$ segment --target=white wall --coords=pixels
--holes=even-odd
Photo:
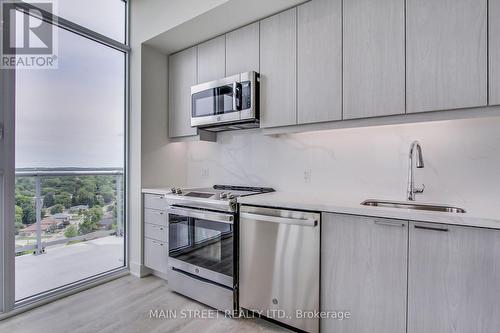
[[[417,139],[422,143],[425,168],[416,170],[416,184],[426,183],[425,193],[416,198],[420,201],[457,204],[480,216],[491,217],[500,217],[500,118],[473,119],[335,130],[278,136],[264,136],[258,131],[230,132],[219,134],[217,143],[200,142],[172,143],[165,155],[165,161],[180,159],[185,152],[186,170],[173,169],[156,180],[157,184],[164,185],[174,184],[181,186],[208,186],[218,183],[271,186],[279,190],[306,193],[319,193],[327,196],[349,198],[359,201],[369,198],[383,198],[405,200],[407,182],[408,152],[410,143]],[[156,185],[155,180],[150,177],[147,185]],[[169,170],[168,163],[157,168]],[[305,173],[310,173],[310,180],[305,180]]]

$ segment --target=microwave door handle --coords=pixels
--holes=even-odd
[[[241,83],[238,82],[234,82],[233,85],[233,110],[236,111],[240,111],[241,109],[241,99],[242,101],[241,92],[242,92]]]

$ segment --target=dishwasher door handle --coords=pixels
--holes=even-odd
[[[240,212],[240,217],[243,218],[257,221],[274,223],[294,225],[309,227],[313,227],[317,226],[318,222],[316,219],[307,219],[289,218],[273,216],[257,214],[244,212]]]

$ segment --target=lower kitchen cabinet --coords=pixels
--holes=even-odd
[[[168,250],[167,242],[164,242],[148,238],[145,238],[144,247],[144,262],[145,266],[149,268],[162,273],[167,273]]]
[[[321,332],[357,333],[383,332],[388,333],[401,333],[406,331],[407,275],[408,221],[364,217],[338,214],[324,213],[322,217],[321,262],[321,311],[347,311],[351,313],[351,319],[321,319]],[[438,332],[430,329],[426,332]]]
[[[415,222],[410,222],[409,254],[408,309],[408,333],[434,332],[438,333],[497,333],[500,329],[500,231],[487,229]]]
[[[144,265],[149,268],[155,271],[166,274],[168,270],[168,215],[166,211],[167,203],[163,195],[151,194],[144,194],[144,210],[143,214],[144,238]]]

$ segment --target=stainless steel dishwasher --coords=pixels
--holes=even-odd
[[[320,254],[320,214],[316,213],[249,206],[242,206],[240,210],[240,220],[239,295],[240,307],[253,311],[290,326],[309,332],[319,332],[319,318],[303,318],[303,313],[319,312]]]

